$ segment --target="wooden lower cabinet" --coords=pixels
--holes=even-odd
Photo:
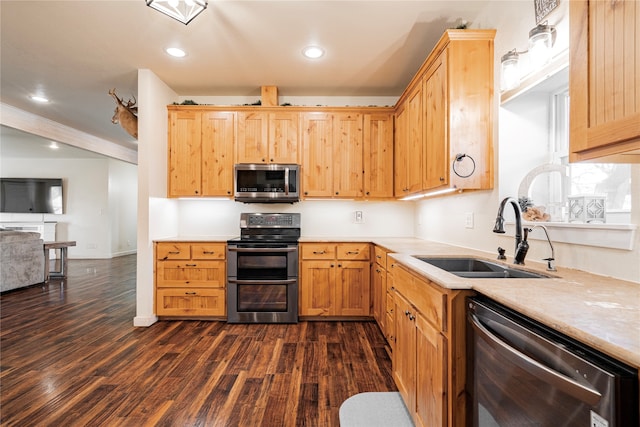
[[[226,317],[226,243],[164,242],[155,242],[155,307],[157,316],[192,317]]]
[[[299,316],[324,316],[353,317],[370,316],[370,247],[368,243],[302,243],[299,281]]]
[[[416,426],[430,427],[451,426],[465,426],[467,421],[468,401],[466,394],[466,343],[465,298],[472,292],[464,290],[454,290],[443,288],[410,272],[396,263],[392,263],[388,277],[392,279],[395,290],[393,298],[394,310],[395,343],[392,356],[394,379]]]

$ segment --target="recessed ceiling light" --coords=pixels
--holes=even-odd
[[[49,99],[41,96],[33,95],[29,97],[32,100],[41,103],[48,103],[49,101]]]
[[[325,52],[321,47],[315,46],[308,46],[303,49],[303,55],[307,58],[311,59],[315,59],[319,58],[323,56]]]
[[[174,57],[181,58],[186,56],[186,52],[183,50],[179,48],[173,47],[170,47],[165,49],[165,51],[170,55]]]
[[[51,141],[49,146],[47,146],[51,149],[55,150],[59,149],[59,147],[55,141]]]

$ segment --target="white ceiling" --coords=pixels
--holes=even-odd
[[[2,102],[129,148],[136,149],[136,141],[111,121],[115,103],[107,92],[113,87],[125,99],[137,95],[137,69],[149,69],[181,96],[260,96],[260,86],[275,85],[283,96],[399,96],[445,29],[455,27],[462,19],[472,24],[488,1],[330,1],[210,0],[207,10],[186,26],[146,6],[145,0],[29,1],[2,1],[0,5],[1,75],[0,93]],[[301,56],[302,47],[310,44],[320,44],[327,52],[321,60],[307,60]],[[179,46],[189,53],[184,59],[174,59],[163,52],[168,46]],[[48,105],[35,104],[28,97],[39,93],[52,100]]]

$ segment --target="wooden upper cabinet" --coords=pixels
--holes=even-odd
[[[269,114],[269,162],[276,163],[299,163],[299,114],[287,112],[273,112]]]
[[[202,164],[202,196],[231,196],[233,187],[233,162],[235,123],[235,112],[202,112],[201,122],[202,136],[201,148]]]
[[[424,107],[424,128],[425,134],[423,180],[423,189],[432,189],[448,185],[449,181],[448,159],[449,147],[447,130],[448,104],[448,98],[446,94],[447,86],[447,66],[446,55],[441,55],[427,71],[423,83]]]
[[[640,162],[640,39],[638,35],[640,28],[640,2],[631,0],[598,1],[590,0],[572,0],[570,6],[570,161],[591,160],[636,163]]]
[[[394,165],[393,150],[393,115],[390,113],[366,113],[363,120],[364,158],[364,197],[373,199],[378,198],[392,198],[394,189],[393,184],[393,169]]]
[[[230,196],[232,191],[234,133],[235,125],[235,113],[189,109],[169,109],[168,167],[168,197]]]
[[[169,138],[168,149],[169,153],[168,193],[168,197],[193,196],[202,196],[201,175],[202,166],[200,161],[193,161],[201,158],[201,113],[197,111],[178,111],[169,112]]]
[[[353,112],[355,113],[338,113],[334,114],[333,161],[331,165],[333,180],[333,196],[338,197],[355,198],[362,197],[363,193],[363,179],[364,175],[363,164],[363,121],[362,114]]]
[[[238,163],[298,163],[298,113],[286,112],[250,111],[252,112],[239,112],[238,117],[238,132],[237,159]]]
[[[494,54],[493,41],[496,30],[447,30],[401,96],[396,107],[395,162],[396,173],[395,196],[401,198],[409,195],[425,193],[438,187],[453,186],[459,189],[493,189],[493,132]]]
[[[333,136],[333,118],[331,114],[327,113],[303,113],[302,118],[302,187],[304,196],[313,197],[332,197],[332,172],[333,150],[332,142]]]
[[[242,112],[238,113],[238,130],[237,163],[267,163],[268,159],[268,112]]]
[[[397,125],[395,150],[396,186],[395,197],[403,197],[422,191],[422,168],[423,136],[422,87],[419,83],[410,92],[407,98],[403,101],[396,114]]]

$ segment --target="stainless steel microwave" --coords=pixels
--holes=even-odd
[[[295,164],[236,164],[234,168],[234,195],[236,201],[247,203],[293,203],[299,201],[300,191],[300,176],[299,165]]]

